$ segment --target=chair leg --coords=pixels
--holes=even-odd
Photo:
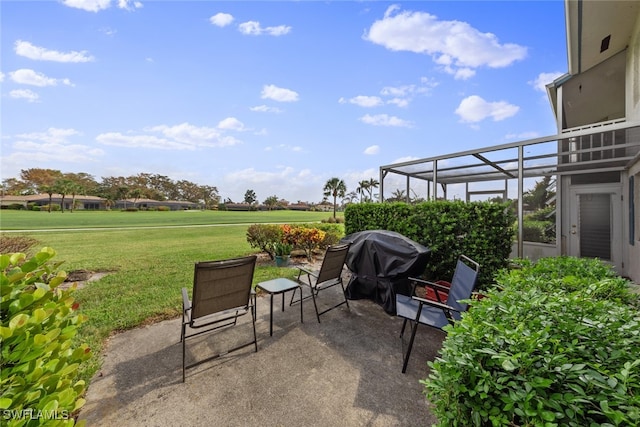
[[[254,339],[254,344],[255,352],[259,351],[258,350],[257,342],[257,338],[255,322],[255,318],[256,317],[252,318],[253,331]]]
[[[400,338],[402,338],[404,333],[405,329],[408,319],[406,318],[404,318],[404,319],[400,334]]]
[[[403,364],[402,373],[405,373],[407,368],[408,362],[414,341],[419,322],[412,322],[411,329],[412,329],[411,336],[407,350],[407,351],[404,358]],[[404,330],[404,326],[403,324],[403,328]]]
[[[345,300],[346,307],[350,309],[348,301],[346,295],[346,290],[344,286],[344,283],[342,281],[340,282],[342,289],[342,294]]]
[[[314,306],[316,312],[318,323],[321,323],[320,318],[320,313],[319,315],[316,299],[317,292],[319,292],[319,290],[314,291],[313,287],[311,287],[311,295],[313,300]]]
[[[182,381],[184,384],[185,380],[185,371],[186,367],[185,366],[186,346],[186,341],[185,330],[186,326],[183,322],[181,335],[182,347]]]

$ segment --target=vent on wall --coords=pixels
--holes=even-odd
[[[603,38],[601,42],[600,53],[604,52],[605,51],[609,48],[609,46],[611,35],[609,35],[604,38]]]

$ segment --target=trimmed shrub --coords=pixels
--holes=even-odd
[[[439,279],[448,279],[452,277],[458,255],[462,253],[479,262],[481,266],[478,278],[478,286],[483,289],[493,282],[493,277],[498,270],[507,267],[512,246],[514,214],[507,203],[447,201],[435,201],[411,205],[402,202],[392,203],[369,203],[348,205],[345,210],[345,231],[347,235],[358,231],[382,229],[397,232],[431,249],[430,259],[425,272],[425,277],[432,280]]]
[[[473,307],[452,327],[446,326],[448,334],[438,358],[429,364],[432,373],[422,382],[441,426],[627,426],[640,424],[640,317],[636,307],[628,304],[638,300],[628,291],[628,281],[613,276],[611,269],[596,260],[562,257],[543,259],[534,265],[525,261],[520,263],[520,269],[502,272],[496,279],[498,287],[487,291],[487,297],[473,303]]]
[[[79,325],[87,319],[76,312],[77,307],[72,296],[74,289],[61,290],[57,287],[65,280],[66,274],[58,269],[59,265],[51,262],[56,253],[53,249],[44,247],[29,260],[24,253],[1,254],[0,259],[2,295],[0,305],[1,311],[0,342],[2,354],[0,380],[2,391],[0,406],[3,420],[8,426],[29,425],[56,425],[73,426],[75,422],[71,415],[83,406],[84,381],[76,379],[79,364],[90,357],[90,349],[85,345],[75,345],[73,341]]]
[[[247,241],[251,247],[267,253],[272,260],[275,258],[274,247],[275,244],[282,241],[284,236],[282,227],[280,225],[268,224],[254,224],[248,227],[246,235]]]

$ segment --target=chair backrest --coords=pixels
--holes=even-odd
[[[254,271],[257,258],[255,255],[247,257],[217,261],[199,262],[195,264],[194,283],[192,301],[192,320],[205,316],[227,310],[239,308],[246,308],[249,304]]]
[[[479,264],[471,259],[464,255],[460,255],[458,259],[452,280],[446,304],[462,312],[466,311],[468,304],[459,301],[470,299],[475,286],[479,268]],[[461,314],[453,312],[454,317],[459,320]]]
[[[334,245],[327,248],[320,270],[318,274],[317,283],[322,283],[330,280],[341,279],[342,271],[350,245],[351,244],[346,244]]]

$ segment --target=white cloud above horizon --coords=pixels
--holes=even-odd
[[[430,55],[435,63],[439,65],[442,70],[458,79],[465,80],[474,76],[478,67],[495,68],[507,67],[516,61],[523,60],[527,55],[527,48],[513,43],[501,44],[495,34],[482,32],[465,22],[439,20],[436,16],[426,12],[401,10],[399,5],[388,6],[383,18],[375,21],[363,36],[364,39],[393,51],[406,51]]]
[[[50,61],[68,63],[78,63],[91,62],[95,60],[94,56],[88,55],[86,51],[79,51],[61,52],[54,50],[47,49],[42,47],[36,46],[29,42],[21,40],[17,40],[14,46],[16,54],[33,60]]]
[[[299,94],[294,91],[289,89],[283,88],[271,84],[269,85],[264,85],[261,94],[261,99],[270,99],[279,102],[295,102],[299,100]]]
[[[61,79],[51,78],[46,76],[43,74],[30,69],[20,69],[9,73],[9,75],[14,82],[21,84],[31,85],[40,87],[51,86],[56,86],[60,84],[70,86],[74,86],[68,78]]]
[[[223,13],[217,13],[217,14],[210,17],[210,22],[214,25],[218,26],[219,27],[224,27],[231,24],[234,20],[234,18],[231,14]]]
[[[467,123],[477,123],[491,117],[495,121],[500,121],[512,117],[519,111],[519,107],[511,104],[505,101],[489,102],[478,96],[472,95],[462,100],[455,112],[460,117],[462,122]]]
[[[265,27],[261,26],[260,22],[256,21],[248,21],[238,25],[238,29],[242,34],[247,35],[253,35],[257,36],[262,35],[278,36],[285,35],[290,33],[292,28],[289,26],[284,25]]]
[[[68,7],[74,8],[96,13],[103,10],[110,8],[112,4],[112,0],[62,0],[62,4]],[[133,0],[116,0],[116,6],[120,9],[131,11],[137,9],[142,8],[143,6],[142,2]]]
[[[397,127],[412,127],[413,125],[410,121],[404,120],[399,118],[395,116],[390,116],[386,114],[380,114],[374,115],[366,114],[359,119],[364,123],[369,124],[374,126]]]

